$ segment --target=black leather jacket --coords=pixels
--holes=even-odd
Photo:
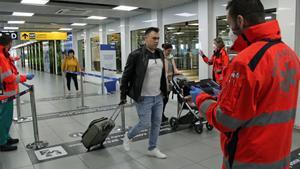
[[[120,86],[121,96],[121,100],[125,100],[127,95],[131,98],[137,102],[141,101],[140,99],[144,78],[147,70],[149,58],[146,51],[147,50],[145,46],[143,47],[138,49],[130,53],[128,57],[124,71],[122,77]],[[161,77],[160,88],[163,96],[167,97],[167,83],[165,74],[165,70],[164,57],[162,50],[156,48],[156,52],[160,55],[159,56],[162,60],[163,64],[162,75]]]

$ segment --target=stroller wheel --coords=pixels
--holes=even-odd
[[[206,127],[208,131],[214,130],[213,129],[214,127],[208,123],[206,123]]]
[[[170,120],[170,125],[172,129],[172,130],[176,130],[178,126],[178,119],[174,117],[173,116]]]
[[[199,121],[200,122],[196,122],[194,125],[194,130],[199,134],[201,134],[203,131],[203,124]]]

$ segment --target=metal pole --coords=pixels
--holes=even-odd
[[[66,90],[65,85],[66,87],[65,82],[65,72],[63,70],[62,73],[63,87],[64,97],[66,97]]]
[[[102,67],[101,77],[102,81],[101,87],[102,89],[101,88],[102,94],[103,96],[104,94],[104,67]]]
[[[38,124],[37,119],[36,107],[34,91],[34,86],[32,85],[30,89],[30,100],[31,104],[32,118],[33,122],[34,138],[35,139],[34,143],[28,144],[26,147],[29,149],[33,149],[35,150],[43,148],[48,146],[48,143],[46,142],[40,141],[39,138]]]
[[[21,103],[20,96],[16,97],[16,103],[17,113],[17,117],[12,120],[16,121],[18,123],[29,121],[31,120],[31,117],[21,117]],[[18,92],[19,90],[19,83],[18,85]]]
[[[121,106],[121,130],[124,131],[126,130],[125,125],[125,111],[124,107],[126,106],[122,105]]]
[[[83,72],[80,72],[80,76],[81,90],[81,106],[84,107],[84,92],[83,89],[84,91],[83,82]]]
[[[19,95],[16,99],[16,103],[17,113],[17,120],[20,120],[21,116],[21,107],[20,103],[21,104]],[[19,83],[18,85],[18,92],[19,90]]]

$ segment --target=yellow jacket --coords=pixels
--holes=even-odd
[[[80,71],[80,68],[77,58],[73,57],[69,58],[71,57],[65,57],[65,59],[63,61],[62,65],[62,69],[63,71],[78,72]]]

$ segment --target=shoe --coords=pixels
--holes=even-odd
[[[161,159],[166,159],[167,157],[167,155],[160,152],[161,151],[157,148],[154,149],[150,151],[148,149],[148,155],[151,156]]]
[[[10,145],[16,144],[19,143],[19,139],[8,138],[10,139],[7,140],[7,144]]]
[[[125,151],[129,151],[130,149],[130,143],[132,142],[131,139],[128,138],[128,132],[125,132],[123,140],[123,146],[125,150]]]
[[[67,97],[71,95],[71,92],[69,91],[67,91],[66,94]]]
[[[0,151],[3,152],[13,151],[17,150],[17,146],[14,146],[6,144],[4,145],[0,145]]]
[[[162,123],[164,123],[168,122],[169,119],[165,116],[163,114],[162,119]]]

